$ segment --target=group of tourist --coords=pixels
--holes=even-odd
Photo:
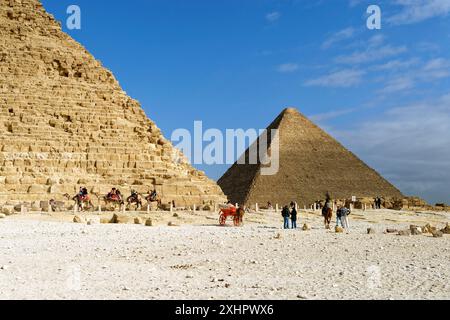
[[[296,203],[291,202],[289,206],[287,205],[282,208],[281,214],[284,222],[283,227],[285,229],[297,229],[297,218],[298,214],[297,207]],[[338,204],[336,214],[336,226],[341,227],[347,231],[349,231],[350,228],[348,216],[351,214],[351,210],[345,206]],[[330,210],[331,213],[333,209],[330,201],[326,201],[322,209],[322,215],[326,216],[325,215],[327,210]]]
[[[297,211],[296,205],[294,202],[290,202],[292,203],[288,207],[287,205],[283,207],[282,212],[282,216],[284,219],[284,229],[296,229],[297,227],[297,216],[298,212]],[[291,222],[291,224],[288,223]]]
[[[382,203],[382,199],[380,197],[376,197],[374,200],[374,205],[375,209],[381,209]]]

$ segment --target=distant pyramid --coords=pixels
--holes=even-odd
[[[270,201],[281,205],[296,201],[302,206],[311,204],[320,199],[324,199],[328,191],[334,199],[347,199],[353,196],[362,197],[374,197],[378,196],[395,197],[403,197],[401,192],[334,139],[296,110],[292,108],[288,108],[281,113],[268,128],[268,150],[270,155],[271,147],[270,129],[278,129],[279,145],[279,172],[274,175],[261,175],[261,164],[235,164],[219,179],[218,183],[232,202],[250,204],[258,203],[265,204]],[[245,157],[248,158],[249,150],[246,150]],[[260,139],[254,143],[259,147]]]
[[[80,186],[86,186],[90,191],[105,195],[112,187],[119,187],[125,195],[132,189],[145,193],[156,187],[164,203],[174,200],[178,206],[224,201],[226,198],[218,185],[188,164],[187,160],[163,136],[160,130],[146,115],[138,102],[127,96],[111,72],[68,35],[61,31],[61,26],[50,14],[46,13],[39,0],[0,0],[0,203],[11,202],[32,202],[40,200],[63,199],[63,193],[75,194]]]

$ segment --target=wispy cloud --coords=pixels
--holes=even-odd
[[[308,86],[334,87],[346,88],[355,86],[361,83],[364,75],[365,71],[361,70],[349,69],[343,69],[345,70],[336,71],[320,77],[306,81],[303,85]]]
[[[400,69],[406,69],[412,67],[416,65],[420,62],[420,59],[416,58],[410,58],[412,59],[404,60],[400,60],[398,59],[389,61],[383,64],[377,65],[370,67],[370,70],[377,71],[396,71]]]
[[[268,22],[273,23],[277,21],[281,18],[281,13],[277,11],[273,11],[275,12],[268,13],[265,18]]]
[[[441,79],[450,77],[450,60],[442,58],[436,58],[428,61],[416,68],[406,73],[402,72],[398,72],[394,73],[395,76],[387,81],[384,87],[377,92],[381,94],[387,94],[408,91],[414,88],[419,84],[434,81]],[[412,60],[402,62],[397,60],[389,62],[385,65],[377,66],[379,71],[392,70],[397,67],[400,68],[417,64],[417,59],[410,59]]]
[[[422,194],[430,201],[439,202],[448,201],[448,190],[450,190],[450,149],[450,134],[450,94],[437,98],[418,103],[395,108],[380,114],[375,118],[347,130],[332,130],[330,131],[346,145],[350,145],[357,154],[398,186],[407,194],[417,195]]]
[[[369,48],[363,51],[354,52],[348,55],[342,55],[335,58],[335,62],[343,64],[361,64],[380,60],[398,55],[407,52],[407,46],[396,46],[386,45],[376,48]]]
[[[400,76],[389,80],[383,89],[379,90],[379,93],[384,94],[394,93],[411,89],[415,86],[415,82],[414,79],[407,76]]]
[[[438,79],[445,78],[450,76],[450,61],[446,59],[442,58],[436,58],[427,62],[423,68],[421,73],[418,75],[420,76],[425,80],[433,80]]]
[[[393,3],[402,7],[400,12],[392,16],[388,17],[387,21],[392,24],[396,25],[409,24],[420,22],[428,19],[440,16],[447,16],[450,12],[450,0],[397,0]]]
[[[299,65],[295,63],[284,63],[286,64],[282,64],[278,66],[277,66],[276,70],[281,73],[291,73],[296,71],[299,69]]]
[[[351,27],[344,29],[337,32],[333,34],[324,41],[322,45],[322,49],[327,49],[331,47],[335,44],[342,41],[349,39],[353,37],[355,33],[355,29]]]

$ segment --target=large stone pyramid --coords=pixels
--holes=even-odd
[[[302,206],[311,204],[320,199],[323,199],[328,191],[334,199],[348,199],[353,196],[362,197],[373,197],[377,196],[394,197],[403,197],[400,191],[365,164],[352,153],[295,109],[289,108],[283,111],[268,128],[268,153],[271,154],[273,147],[271,143],[271,129],[278,129],[279,149],[279,169],[276,175],[261,175],[261,164],[235,164],[219,179],[218,183],[233,202],[249,204],[265,204],[269,201],[283,205],[295,200]],[[259,147],[260,143],[259,138],[252,147]],[[248,159],[248,149],[244,156]]]
[[[225,197],[219,186],[189,165],[184,157],[165,139],[155,124],[147,118],[139,103],[127,96],[111,73],[79,44],[61,30],[60,24],[44,10],[39,0],[0,0],[0,202],[45,200],[61,198],[64,193],[74,194],[82,184],[97,193],[104,194],[114,186],[121,187],[124,194],[134,188],[143,193],[154,187],[162,194],[164,202],[175,201],[177,205],[201,204],[207,202],[223,202]]]

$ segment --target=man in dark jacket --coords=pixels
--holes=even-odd
[[[291,214],[290,212],[291,218],[291,225],[292,229],[296,229],[297,227],[297,212],[295,204],[291,204]]]
[[[288,206],[284,206],[282,210],[282,215],[284,219],[284,229],[289,229],[289,220],[290,214]]]

